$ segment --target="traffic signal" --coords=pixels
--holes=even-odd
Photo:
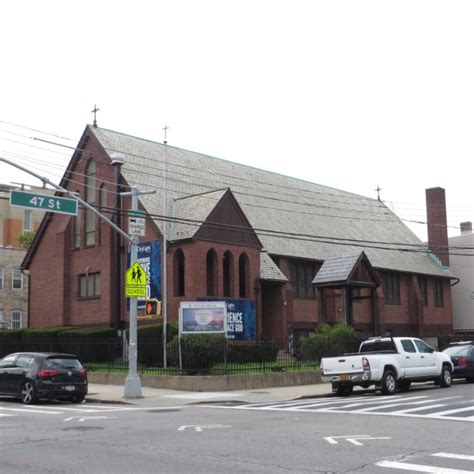
[[[160,314],[161,312],[161,302],[155,299],[151,299],[153,300],[146,300],[145,305],[145,315],[148,316],[156,316]]]

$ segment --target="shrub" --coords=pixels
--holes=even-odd
[[[0,357],[7,355],[14,352],[19,352],[23,351],[22,335],[25,329],[20,329],[18,330],[4,330],[0,331]]]
[[[224,334],[183,334],[180,339],[177,337],[168,344],[167,351],[171,366],[179,367],[179,342],[181,345],[182,368],[192,373],[208,373],[210,367],[215,364],[224,362],[226,354],[227,341]]]
[[[272,362],[276,361],[279,349],[276,343],[272,341],[261,341],[263,342],[251,343],[237,343],[229,344],[227,358],[227,362],[232,363],[236,363],[243,364],[256,362],[254,363]]]
[[[23,351],[52,352],[62,352],[61,343],[60,344],[59,334],[71,330],[71,327],[54,327],[50,328],[32,328],[24,330],[22,336]]]
[[[97,328],[80,328],[70,329],[59,334],[60,345],[61,351],[77,355],[83,362],[104,362],[111,361],[120,355],[121,345],[115,329],[106,327],[101,327]]]
[[[344,353],[356,351],[360,342],[359,338],[353,327],[337,323],[333,326],[326,324],[322,324],[316,329],[314,333],[299,340],[300,352],[303,359],[319,360],[323,357],[327,357],[340,355]]]
[[[163,366],[163,323],[140,326],[137,328],[138,362],[148,366]],[[174,339],[178,333],[178,327],[176,323],[169,323],[167,326],[167,337],[168,341]]]

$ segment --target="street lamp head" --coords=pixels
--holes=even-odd
[[[112,152],[110,156],[112,165],[115,166],[123,165],[125,160],[123,154],[118,152]]]

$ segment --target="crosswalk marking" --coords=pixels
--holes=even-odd
[[[215,408],[239,410],[272,411],[284,411],[296,413],[325,413],[330,414],[339,413],[354,415],[397,416],[417,418],[426,418],[470,422],[474,422],[474,405],[471,404],[471,400],[467,400],[461,396],[453,396],[433,398],[428,395],[406,396],[398,395],[389,397],[370,397],[364,396],[347,399],[325,397],[320,399],[315,398],[311,399],[282,401],[270,403],[245,404],[232,406],[208,405],[207,408]],[[473,416],[470,415],[469,411],[473,411]]]
[[[438,453],[434,453],[432,456],[447,458],[454,459],[465,460],[474,461],[474,455],[470,455],[456,454],[450,453],[440,452]]]
[[[183,406],[150,407],[151,406],[142,407],[114,406],[106,405],[94,406],[84,405],[84,409],[77,406],[72,407],[68,406],[33,406],[23,406],[19,408],[16,408],[8,406],[0,406],[0,417],[15,416],[19,416],[17,415],[2,412],[14,412],[20,414],[60,415],[63,414],[67,415],[72,413],[77,414],[95,414],[100,413],[102,414],[115,412],[152,411],[182,410]]]
[[[450,474],[473,474],[474,471],[469,471],[457,469],[443,467],[439,467],[427,465],[421,465],[409,463],[394,461],[383,461],[376,463],[377,466],[404,470],[405,471],[411,471],[431,473]]]

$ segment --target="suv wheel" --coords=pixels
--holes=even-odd
[[[32,382],[25,382],[22,387],[21,392],[21,399],[24,404],[32,404],[36,401],[35,388]]]

